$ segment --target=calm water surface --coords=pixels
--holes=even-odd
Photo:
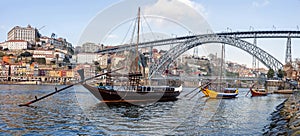
[[[240,93],[236,99],[213,99],[205,98],[202,94],[198,95],[191,94],[187,97],[183,96],[193,89],[185,88],[177,101],[173,102],[161,102],[150,104],[141,104],[137,105],[123,104],[106,104],[98,102],[90,93],[81,86],[76,86],[32,105],[35,107],[18,107],[17,105],[31,100],[36,96],[41,96],[54,90],[54,86],[7,85],[0,85],[0,135],[164,135],[168,134],[173,135],[262,135],[264,126],[268,125],[269,121],[270,113],[274,111],[275,107],[286,99],[289,95],[277,95],[273,94],[266,97],[244,97],[249,89],[240,89]]]

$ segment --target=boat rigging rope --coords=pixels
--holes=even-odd
[[[155,39],[155,36],[147,20],[146,19],[146,18],[143,14],[144,21],[145,19],[146,24],[148,27],[154,39]]]
[[[132,21],[132,22],[126,33],[125,37],[123,38],[122,43],[125,43],[125,41],[133,25],[135,26],[133,28],[137,27],[136,26],[136,18],[131,19],[135,21]],[[132,37],[130,42],[131,44],[132,42]],[[135,31],[134,29],[133,32]]]

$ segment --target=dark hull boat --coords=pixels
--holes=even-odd
[[[181,91],[182,91],[182,86],[178,87],[165,87],[155,86],[151,87],[141,86],[134,90],[120,90],[122,91],[115,90],[111,87],[105,86],[98,87],[100,86],[94,86],[87,84],[83,84],[83,86],[87,89],[98,99],[103,102],[146,102],[167,101],[173,101],[177,100],[177,96],[179,96]]]
[[[177,96],[179,96],[183,86],[178,87],[174,87],[173,85],[167,86],[145,86],[146,83],[140,82],[148,75],[145,73],[145,69],[147,62],[141,56],[138,50],[139,37],[140,15],[140,7],[138,10],[138,16],[137,20],[138,24],[136,48],[130,52],[132,56],[135,56],[134,59],[128,62],[124,62],[128,69],[128,75],[116,75],[106,74],[106,82],[104,86],[100,81],[99,86],[94,86],[86,83],[82,85],[87,89],[97,98],[101,101],[106,102],[145,102],[168,101],[172,101],[177,100]],[[117,77],[122,77],[128,79],[127,84],[123,86],[117,86],[113,85],[113,80]],[[111,71],[111,58],[107,58],[107,71]],[[180,86],[178,85],[174,85],[175,86]]]

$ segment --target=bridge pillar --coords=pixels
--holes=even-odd
[[[257,66],[258,68],[257,64],[257,60],[255,56],[253,55],[252,67],[255,72],[256,70]],[[256,46],[257,46],[257,41],[256,34],[254,34],[254,38],[253,45]]]
[[[198,47],[194,47],[193,56],[195,58],[199,57],[198,56]]]
[[[291,49],[291,38],[289,33],[289,37],[287,39],[286,52],[285,61],[286,65],[287,63],[291,63],[292,62]]]

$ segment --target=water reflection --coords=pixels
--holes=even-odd
[[[150,135],[162,135],[166,134],[183,135],[225,135],[260,135],[264,126],[270,122],[267,119],[275,106],[282,102],[288,96],[284,95],[272,95],[265,97],[245,97],[248,89],[240,89],[239,97],[235,99],[210,99],[197,94],[193,99],[182,97],[192,89],[186,88],[178,100],[173,102],[160,102],[147,105],[138,105],[114,103],[105,104],[94,100],[89,93],[84,90],[79,86],[75,86],[75,89],[70,89],[48,98],[38,103],[34,104],[35,107],[18,107],[17,105],[32,99],[35,96],[41,96],[54,90],[54,86],[14,86],[2,85],[0,88],[1,91],[0,96],[0,135],[8,135],[6,134],[19,135],[25,134],[32,135],[36,134],[41,135],[78,135],[82,134],[89,135],[97,134],[102,135],[137,135],[141,134]]]

